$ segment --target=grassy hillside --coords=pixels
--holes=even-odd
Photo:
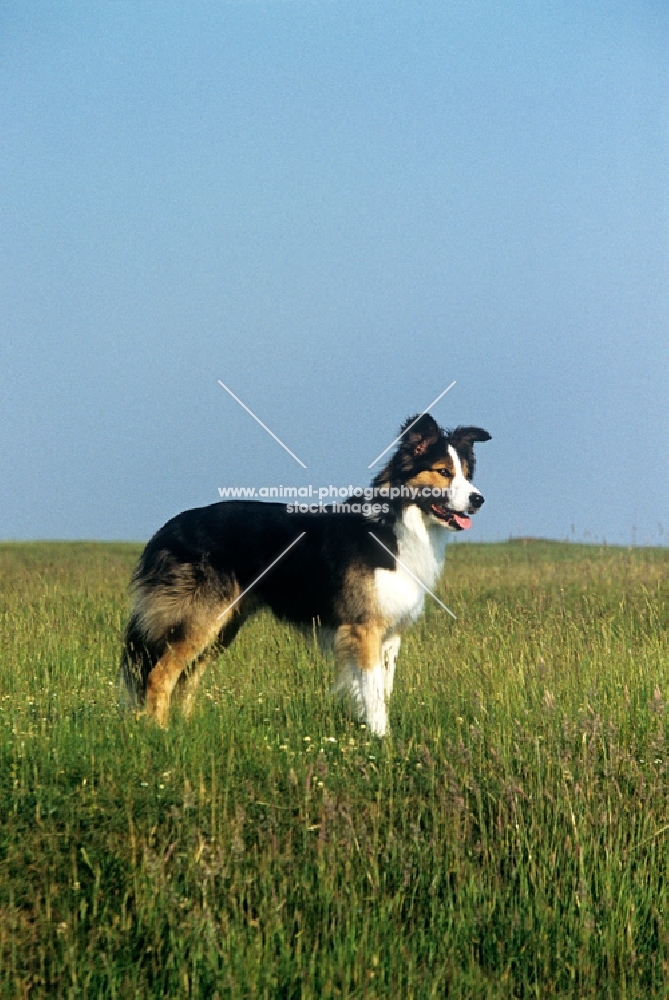
[[[457,615],[456,623],[429,598],[426,615],[407,636],[400,657],[388,739],[373,739],[329,693],[334,666],[287,628],[262,615],[244,627],[233,648],[211,664],[189,725],[176,714],[168,732],[118,712],[115,685],[127,583],[139,547],[93,543],[0,545],[0,997],[404,998],[453,997],[666,997],[669,993],[669,793],[665,731],[669,685],[667,618],[669,553],[518,541],[498,545],[452,545],[439,595]]]

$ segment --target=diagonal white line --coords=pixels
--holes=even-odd
[[[271,437],[275,440],[305,469],[307,468],[305,464],[263,423],[219,378],[218,382],[239,404],[244,410],[250,414]]]
[[[307,533],[304,530],[297,538],[293,540],[287,548],[264,570],[259,575],[224,611],[216,618],[219,620],[230,610],[259,582],[261,578],[269,572],[288,552]]]
[[[441,394],[426,407],[427,408],[414,419],[390,445],[375,458],[368,468],[372,468],[398,441],[400,441],[403,436],[444,396],[456,383],[454,380]]]
[[[457,617],[420,579],[382,542],[378,538],[371,530],[369,533],[374,540],[389,554],[393,557],[398,564],[431,596],[436,600],[439,605],[445,610],[457,621]]]

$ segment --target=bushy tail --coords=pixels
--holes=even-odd
[[[159,658],[159,653],[146,638],[143,631],[140,627],[137,615],[132,615],[126,630],[118,680],[121,702],[125,707],[136,708],[143,706],[146,699],[149,674]]]

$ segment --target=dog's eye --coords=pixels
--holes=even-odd
[[[442,468],[437,470],[439,474],[446,478],[450,478],[451,474],[449,470],[445,468]]]

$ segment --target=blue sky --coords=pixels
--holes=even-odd
[[[494,437],[479,449],[478,484],[488,500],[468,538],[487,541],[517,535],[665,544],[669,533],[667,448],[669,373],[669,10],[663,2],[362,2],[10,3],[0,7],[0,479],[0,538],[144,539],[177,510],[218,500],[218,486],[369,482],[368,463],[394,438],[401,422],[457,381],[432,412],[442,425],[480,424]],[[220,378],[305,462],[304,472],[217,384]]]

